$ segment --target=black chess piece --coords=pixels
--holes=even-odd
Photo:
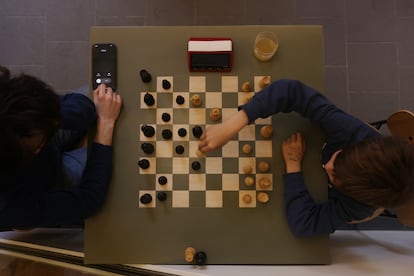
[[[144,69],[140,71],[140,75],[141,79],[144,83],[147,83],[151,81],[152,79],[152,77],[150,73]]]
[[[176,97],[176,103],[180,105],[184,104],[185,100],[183,96],[179,95]]]
[[[180,128],[178,131],[178,135],[181,137],[185,137],[187,134],[187,130],[184,128]]]
[[[171,88],[171,84],[168,80],[164,79],[162,81],[162,85],[163,89],[167,90]]]
[[[152,106],[156,103],[155,102],[154,96],[147,92],[144,96],[144,101],[148,106]]]
[[[145,169],[149,168],[150,164],[149,160],[145,159],[142,159],[138,161],[138,166],[143,169]]]
[[[155,131],[154,127],[153,127],[149,125],[143,125],[142,127],[141,125],[141,130],[142,130],[144,135],[147,137],[153,137],[155,133]]]
[[[201,251],[200,252],[196,252],[194,259],[195,259],[196,264],[201,266],[202,265],[206,264],[207,260],[207,256],[205,252]]]
[[[142,143],[141,146],[142,151],[147,154],[152,154],[154,152],[154,148],[153,144],[149,143]]]
[[[200,138],[203,132],[202,128],[199,126],[194,126],[192,130],[194,137],[199,138]]]
[[[192,164],[192,169],[196,171],[199,170],[200,170],[201,166],[200,162],[196,161],[193,161]]]
[[[151,194],[146,193],[144,194],[140,197],[140,202],[143,204],[147,204],[151,202],[152,202],[152,198]]]

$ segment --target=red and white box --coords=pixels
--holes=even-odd
[[[188,61],[189,71],[194,72],[230,72],[232,68],[233,54],[233,48],[232,50],[233,43],[230,38],[201,38],[193,37],[188,40]]]

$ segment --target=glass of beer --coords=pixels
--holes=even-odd
[[[264,31],[259,33],[256,37],[254,45],[254,54],[257,59],[261,61],[267,61],[271,59],[277,51],[279,44],[278,38],[275,33],[268,31]]]

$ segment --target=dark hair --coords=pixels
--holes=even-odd
[[[337,188],[345,194],[363,203],[377,207],[394,208],[406,202],[414,191],[414,146],[407,141],[396,137],[382,137],[363,141],[348,147],[338,154],[334,162],[335,172],[335,179],[340,183]]]
[[[20,139],[24,137],[28,137],[32,136],[34,132],[41,132],[48,143],[56,131],[60,122],[60,103],[59,96],[55,93],[51,87],[35,77],[23,74],[16,77],[10,77],[10,73],[5,73],[0,76],[0,164],[0,170],[7,170],[14,169],[21,165],[26,154],[20,144]]]

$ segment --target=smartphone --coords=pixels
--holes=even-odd
[[[115,92],[117,87],[117,49],[115,44],[111,43],[97,43],[92,45],[92,86],[94,90],[101,84],[105,84],[109,87],[111,87]]]

